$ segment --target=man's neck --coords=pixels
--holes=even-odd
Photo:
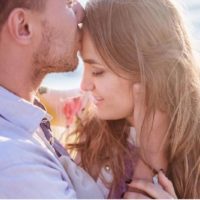
[[[35,94],[37,93],[33,90],[26,89],[22,88],[23,89],[18,88],[13,85],[12,86],[3,84],[0,83],[0,86],[4,87],[4,88],[17,96],[18,96],[30,102],[33,102]]]
[[[46,74],[39,74],[35,77],[34,68],[30,63],[17,63],[16,61],[16,64],[12,63],[9,63],[5,66],[0,60],[0,72],[1,70],[0,77],[0,85],[13,93],[18,96],[28,101],[32,102],[34,96],[45,75]]]
[[[33,102],[34,97],[36,94],[38,88],[42,80],[42,76],[40,79],[33,81],[32,81],[30,76],[29,78],[16,73],[17,74],[13,74],[13,76],[7,74],[6,76],[0,75],[0,86],[4,87],[6,89],[16,95],[28,101]],[[13,77],[11,80],[10,77]],[[9,76],[9,80],[8,78]]]
[[[6,33],[2,35],[1,34],[2,38],[0,45],[0,86],[1,86],[18,96],[31,102],[33,98],[33,96],[36,92],[45,74],[40,75],[36,76],[34,70],[35,70],[40,67],[33,64],[33,53],[31,48],[27,47],[27,48],[19,46],[15,41],[12,41],[12,38],[7,37],[7,31]]]

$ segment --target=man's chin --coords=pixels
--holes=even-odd
[[[61,66],[56,66],[46,67],[46,73],[59,73],[68,72],[75,71],[77,69],[79,61],[78,63],[78,58],[77,61],[72,64],[68,64]]]
[[[41,68],[40,73],[44,74],[53,73],[57,73],[68,72],[75,71],[78,66],[79,62],[79,60],[77,56],[75,57],[74,58],[72,62],[72,60],[69,62],[66,61],[65,63],[63,62],[57,63],[47,66],[47,65]]]
[[[71,69],[68,71],[75,71],[77,69],[79,62],[79,60],[77,56],[74,60],[73,64],[71,64]]]

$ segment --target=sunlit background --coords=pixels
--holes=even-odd
[[[191,36],[194,38],[194,47],[196,51],[200,53],[200,0],[176,0],[183,8],[186,21],[187,21]],[[81,61],[81,59],[79,65],[75,72],[66,73],[54,74],[47,75],[43,82],[42,81],[42,86],[43,86],[54,89],[61,90],[79,88],[83,69],[83,65]],[[79,0],[82,5],[84,6],[87,1],[88,0]]]

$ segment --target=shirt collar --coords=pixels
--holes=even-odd
[[[0,115],[5,119],[11,123],[21,128],[30,133],[33,133],[38,127],[42,119],[45,117],[48,119],[52,118],[48,115],[46,111],[35,105],[19,97],[2,87],[0,87]]]

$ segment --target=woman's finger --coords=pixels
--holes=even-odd
[[[177,198],[174,188],[174,187],[171,181],[166,177],[164,173],[160,170],[158,174],[158,177],[159,183],[164,189],[164,190],[170,194],[175,198]]]
[[[127,186],[138,189],[145,193],[151,197],[157,199],[172,199],[175,197],[173,196],[164,190],[161,186],[162,185],[156,184],[152,184],[154,183],[144,180],[135,180]]]
[[[123,197],[123,199],[149,199],[149,197],[140,193],[130,192],[126,192]]]

